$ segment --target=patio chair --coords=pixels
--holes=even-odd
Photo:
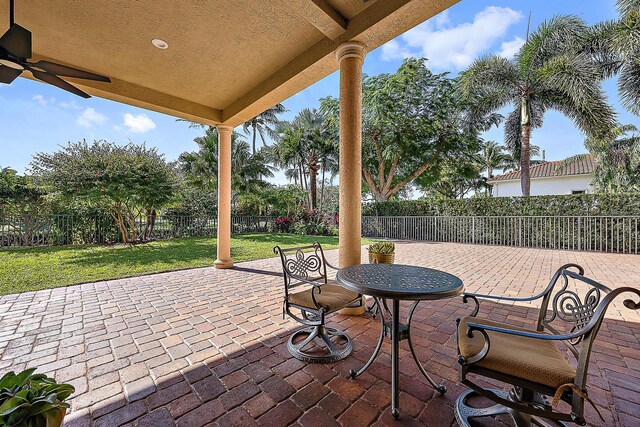
[[[540,418],[556,420],[565,426],[567,421],[585,426],[584,411],[585,399],[601,414],[589,397],[586,387],[590,356],[592,347],[608,306],[619,295],[628,291],[640,297],[640,290],[628,287],[612,289],[584,276],[583,268],[575,264],[566,264],[556,271],[545,290],[532,298],[512,298],[475,294],[464,294],[462,302],[474,301],[475,307],[472,314],[457,320],[458,357],[460,381],[471,389],[459,396],[455,406],[455,416],[460,426],[470,426],[469,419],[508,413],[517,426],[546,425]],[[482,298],[526,303],[539,300],[541,304],[535,331],[476,317]],[[514,386],[509,392],[481,387],[469,378],[469,373],[489,378]],[[497,403],[489,408],[473,407],[469,399],[477,394]],[[576,359],[576,369],[556,346],[561,341]],[[623,303],[627,308],[636,310],[640,309],[640,303],[627,298]],[[562,410],[556,406],[561,400],[570,405]]]
[[[286,314],[305,326],[292,334],[288,342],[288,350],[294,357],[305,362],[328,363],[340,360],[348,356],[352,350],[351,339],[342,331],[325,326],[325,316],[344,308],[359,307],[362,303],[361,294],[350,291],[328,280],[327,267],[338,270],[326,261],[321,245],[317,242],[311,245],[291,248],[274,247],[274,252],[280,256],[283,269],[284,285],[283,317]],[[291,309],[298,309],[301,314],[296,316]]]

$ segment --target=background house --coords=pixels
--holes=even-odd
[[[591,153],[576,157],[573,161],[565,164],[563,160],[546,162],[530,168],[531,178],[531,195],[553,195],[593,193],[592,183],[594,176],[594,161]],[[522,196],[520,183],[521,171],[517,170],[494,177],[487,182],[493,186],[492,196],[499,197]]]

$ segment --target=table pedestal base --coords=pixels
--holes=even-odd
[[[367,370],[379,354],[385,337],[389,338],[392,344],[391,351],[392,365],[391,382],[392,394],[391,411],[394,418],[398,419],[400,415],[399,410],[399,343],[403,340],[407,340],[412,356],[420,371],[428,381],[434,389],[442,395],[446,392],[446,386],[436,384],[428,374],[421,363],[418,359],[412,343],[410,331],[411,327],[411,322],[414,312],[420,301],[416,301],[411,307],[408,315],[406,324],[401,323],[399,319],[399,314],[400,308],[398,299],[393,299],[392,311],[386,313],[391,315],[391,321],[386,321],[384,315],[384,311],[379,298],[374,297],[375,303],[377,307],[377,314],[381,319],[381,331],[379,339],[375,349],[370,359],[357,371],[351,370],[350,373],[351,378],[355,378]]]

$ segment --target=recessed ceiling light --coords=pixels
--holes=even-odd
[[[155,38],[151,41],[154,46],[160,49],[167,49],[169,46],[167,42],[163,40],[158,38]]]

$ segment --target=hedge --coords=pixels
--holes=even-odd
[[[363,215],[368,216],[599,216],[640,216],[640,193],[630,194],[591,194],[493,198],[489,197],[481,197],[466,199],[403,200],[371,203],[363,206]]]

